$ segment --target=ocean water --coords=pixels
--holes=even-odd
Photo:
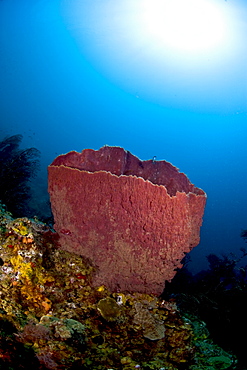
[[[240,235],[242,229],[247,229],[247,176],[246,172],[247,154],[247,4],[242,0],[208,0],[211,7],[204,29],[200,29],[200,12],[193,17],[198,19],[191,31],[187,33],[191,21],[185,7],[181,15],[179,1],[170,18],[174,20],[170,29],[161,28],[169,21],[160,1],[136,0],[117,1],[111,0],[0,0],[0,7],[0,140],[7,135],[23,134],[22,147],[35,147],[41,151],[41,168],[38,192],[47,192],[47,167],[57,155],[73,150],[81,151],[86,148],[98,149],[104,145],[122,146],[144,161],[155,156],[157,160],[167,160],[184,172],[194,184],[204,190],[208,197],[201,234],[201,242],[191,253],[190,270],[196,273],[207,266],[206,257],[209,253],[219,254],[232,252],[238,255],[245,244]]]

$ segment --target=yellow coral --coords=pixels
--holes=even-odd
[[[52,304],[51,301],[42,294],[39,287],[34,285],[30,283],[26,283],[26,284],[22,286],[21,291],[22,296],[25,297],[25,302],[28,306],[28,309],[31,311],[29,312],[33,312],[37,315],[43,314],[50,310]]]
[[[48,312],[51,308],[52,304],[50,300],[44,296],[44,285],[47,283],[51,283],[56,279],[47,273],[43,267],[39,265],[39,262],[35,263],[31,261],[29,262],[25,261],[25,257],[18,254],[15,254],[10,260],[11,263],[14,270],[14,272],[18,272],[18,279],[20,283],[19,289],[21,296],[25,299],[24,301],[30,311],[35,313],[39,315],[40,314]],[[17,286],[18,284],[15,280],[13,285]]]
[[[18,229],[17,227],[13,227],[13,231],[14,231],[19,234],[23,236],[29,235],[28,234],[28,230],[26,226],[25,227],[21,221],[18,226]]]
[[[33,272],[32,266],[30,262],[26,262],[24,261],[22,256],[18,255],[11,258],[10,261],[16,272],[17,271],[18,271],[21,277],[27,278],[29,280],[31,279]]]
[[[106,290],[105,286],[103,285],[97,288],[98,293],[99,292],[102,292]]]

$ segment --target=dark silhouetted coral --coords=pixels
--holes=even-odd
[[[247,292],[247,267],[244,263],[247,253],[245,249],[241,247],[241,255],[238,257],[233,254],[218,256],[214,254],[208,255],[209,269],[201,272],[193,276],[189,271],[187,266],[179,270],[172,282],[167,287],[164,295],[164,299],[175,298],[178,305],[182,312],[195,315],[206,323],[210,333],[215,342],[228,351],[232,351],[240,360],[244,367],[247,365],[246,356],[246,347],[241,334],[247,331],[247,302],[246,298]]]
[[[29,183],[31,179],[35,176],[39,167],[39,157],[40,153],[36,148],[20,149],[19,147],[22,139],[22,135],[15,135],[6,138],[0,142],[0,199],[2,203],[6,205],[7,211],[11,212],[16,217],[25,216],[29,216],[28,203],[31,197],[31,191]]]
[[[241,234],[240,234],[242,238],[243,238],[246,243],[247,241],[247,230],[242,230]]]

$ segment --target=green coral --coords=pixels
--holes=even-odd
[[[226,369],[233,368],[236,363],[236,359],[233,355],[229,354],[221,348],[213,343],[213,342],[209,337],[209,332],[204,322],[197,319],[191,318],[191,323],[193,327],[195,345],[197,350],[195,354],[194,360],[196,364],[191,366],[191,370],[221,370]]]
[[[228,369],[233,363],[232,358],[229,357],[229,355],[226,355],[222,354],[218,356],[211,357],[208,359],[208,363],[214,368],[212,369]]]

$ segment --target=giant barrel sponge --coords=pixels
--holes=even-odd
[[[169,162],[152,160],[142,161],[123,148],[104,146],[97,151],[90,149],[85,149],[80,153],[73,151],[57,157],[48,168],[50,199],[55,222],[54,227],[60,237],[61,248],[82,255],[94,265],[96,271],[93,282],[96,287],[103,284],[113,291],[122,291],[161,294],[165,285],[165,281],[171,281],[180,265],[184,255],[199,243],[199,236],[206,199],[204,191],[191,184],[187,177]]]

